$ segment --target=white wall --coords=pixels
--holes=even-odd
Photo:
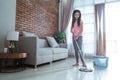
[[[16,0],[0,0],[0,52],[2,52],[5,45],[7,32],[13,30],[15,30],[15,24],[16,10]]]

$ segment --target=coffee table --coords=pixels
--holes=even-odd
[[[0,53],[0,72],[14,72],[21,71],[25,69],[25,60],[27,56],[27,53]],[[11,66],[6,66],[5,60],[9,60],[7,61],[12,60],[13,60],[13,65]]]

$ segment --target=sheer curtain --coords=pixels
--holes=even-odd
[[[99,4],[95,5],[95,13],[96,17],[95,15],[96,21],[96,40],[97,38],[96,46],[97,44],[96,49],[96,55],[104,55],[102,56],[106,55],[106,38],[105,25],[105,4],[103,3],[104,4]]]
[[[58,0],[60,1],[59,4],[59,31],[61,31],[65,32],[67,37],[66,37],[67,39],[66,38],[67,42],[66,40],[67,47],[69,47],[68,42],[69,39],[70,41],[70,38],[68,38],[69,36],[69,34],[67,32],[67,28],[69,23],[71,19],[70,19],[72,14],[73,4],[74,4],[74,0]]]
[[[71,13],[73,6],[74,0],[60,0],[60,4],[59,2],[60,7],[59,10],[60,8],[59,13],[60,11],[59,20],[59,31],[64,31],[65,32],[68,25],[68,23],[70,19]]]
[[[106,20],[105,18],[106,25],[105,23],[106,27],[106,55],[109,56],[113,56],[117,54],[117,53],[120,54],[120,37],[118,37],[118,34],[120,34],[120,29],[119,31],[120,23],[119,21],[120,17],[120,12],[117,10],[120,10],[120,1],[118,2],[108,3],[105,5],[105,9],[106,13],[105,11],[105,16]],[[111,16],[112,15],[114,16]]]
[[[90,0],[89,2],[86,0],[73,0],[75,1],[73,6],[73,10],[76,9],[80,10],[82,15],[83,25],[83,51],[85,56],[93,56],[95,53],[95,34],[94,36],[95,32],[95,26],[94,11],[94,0]],[[67,30],[67,36],[68,34],[67,39],[68,45],[69,55],[75,56],[74,55],[74,50],[72,40],[72,35],[70,31],[71,27],[71,20],[72,22],[71,18],[72,19],[71,17]]]

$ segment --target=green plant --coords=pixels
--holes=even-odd
[[[66,36],[65,32],[63,32],[57,31],[54,36],[57,42],[60,43],[64,43],[65,42]]]

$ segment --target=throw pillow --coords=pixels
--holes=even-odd
[[[23,31],[22,34],[23,36],[28,37],[34,37],[32,36],[36,37],[38,36],[34,34],[36,33],[34,33]]]
[[[54,38],[55,37],[46,37],[47,40],[50,46],[56,48],[54,47],[59,47],[59,45]]]

